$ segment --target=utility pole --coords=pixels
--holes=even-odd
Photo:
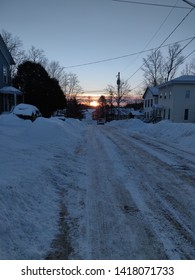
[[[121,83],[120,78],[120,72],[118,72],[117,84],[118,88],[117,90],[118,94],[118,98],[117,102],[118,108],[118,118],[119,120],[120,110],[120,106],[119,108],[120,102],[119,103],[120,97],[120,87]]]
[[[194,8],[195,8],[195,4],[194,4],[187,0],[184,0],[182,1],[188,4]]]

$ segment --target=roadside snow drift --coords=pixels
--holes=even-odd
[[[164,142],[168,141],[169,145],[178,146],[178,147],[186,149],[190,151],[195,152],[195,123],[173,123],[169,121],[162,121],[158,123],[154,124],[148,123],[144,123],[143,121],[136,119],[129,119],[131,120],[118,121],[114,121],[107,124],[108,126],[119,127],[123,129],[123,133],[129,134],[134,133],[144,134],[146,136],[153,137],[157,139],[157,141],[164,141]]]
[[[0,181],[0,259],[41,259],[49,250],[51,242],[58,231],[59,207],[59,190],[56,186],[54,179],[49,178],[50,173],[55,173],[55,165],[56,159],[66,160],[70,159],[71,154],[74,149],[82,130],[82,125],[79,121],[69,119],[64,122],[55,118],[47,119],[39,118],[34,122],[23,120],[11,114],[0,116],[0,173],[1,171]]]

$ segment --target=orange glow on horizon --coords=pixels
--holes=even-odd
[[[96,107],[100,104],[98,102],[94,100],[95,101],[90,102],[90,106]]]

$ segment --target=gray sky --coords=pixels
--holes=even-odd
[[[0,30],[4,29],[13,35],[17,35],[22,41],[25,50],[28,50],[32,45],[39,49],[43,49],[49,61],[55,60],[60,62],[60,65],[65,67],[112,58],[134,53],[155,47],[158,47],[167,37],[189,11],[188,9],[179,9],[167,7],[158,7],[117,2],[110,0],[35,0],[31,1],[27,0],[0,0]],[[117,72],[121,72],[122,79],[128,79],[132,89],[143,81],[143,72],[140,70],[134,74],[142,64],[142,59],[150,52],[141,54],[138,58],[136,55],[102,63],[93,64],[80,67],[68,68],[66,70],[77,74],[83,88],[85,90],[105,89],[108,84],[115,84]],[[165,43],[166,44],[186,39],[195,35],[195,12],[193,11]],[[188,7],[182,0],[140,0],[140,2],[173,5]],[[187,56],[191,51],[195,49],[195,39],[182,53]],[[156,32],[156,35],[146,48],[146,46]],[[194,53],[186,62],[191,60],[195,55]],[[183,47],[188,41],[182,43]],[[164,53],[167,48],[162,48]],[[194,4],[195,0],[191,0]]]

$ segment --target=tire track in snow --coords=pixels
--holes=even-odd
[[[193,176],[189,178],[183,169],[179,174],[178,169],[170,164],[179,162],[179,157],[172,151],[170,160],[165,148],[149,146],[145,143],[140,143],[128,136],[123,134],[119,130],[105,126],[87,126],[85,138],[80,148],[83,159],[83,172],[85,176],[80,177],[80,187],[86,193],[80,218],[75,226],[77,233],[72,232],[72,245],[74,250],[70,259],[194,259],[195,255],[194,247],[195,243],[194,234],[195,230],[194,217],[195,212]],[[154,149],[151,153],[151,147]]]
[[[86,161],[86,180],[85,184],[87,189],[86,204],[86,231],[80,243],[86,243],[89,250],[81,254],[83,259],[151,259],[155,258],[166,259],[167,256],[163,249],[162,243],[155,235],[150,227],[145,223],[144,215],[150,215],[150,210],[146,209],[148,211],[141,212],[130,193],[126,188],[126,181],[130,181],[133,186],[136,187],[134,180],[131,176],[126,177],[128,171],[115,148],[115,145],[102,133],[101,129],[94,127],[89,127],[87,135],[88,140],[85,144],[87,148]],[[81,244],[79,249],[77,248],[78,251],[82,251],[83,244]],[[73,259],[79,257],[74,254]]]
[[[136,176],[136,174],[129,161],[131,157],[129,150],[134,153],[134,160],[133,164],[137,165],[135,169],[139,172],[139,181],[140,189],[138,202],[141,196],[145,196],[143,200],[139,205],[142,207],[143,202],[147,202],[148,207],[153,210],[156,215],[151,214],[149,221],[151,224],[155,225],[154,231],[159,234],[163,243],[169,258],[176,259],[174,258],[189,259],[194,258],[195,254],[195,243],[194,206],[194,189],[193,178],[190,178],[184,174],[179,173],[177,169],[172,168],[163,161],[160,161],[159,156],[157,157],[149,153],[147,147],[140,147],[140,144],[136,145],[135,141],[131,141],[131,137],[119,134],[116,130],[106,128],[104,132],[109,138],[109,139],[115,143],[123,158],[129,165],[129,171]],[[178,159],[177,154],[174,156]]]

